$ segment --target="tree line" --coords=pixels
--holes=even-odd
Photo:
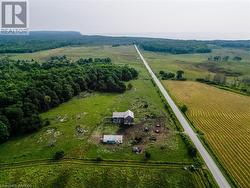
[[[213,75],[210,74],[208,75],[204,78],[197,78],[196,81],[204,83],[209,84],[217,85],[229,88],[240,91],[248,95],[250,95],[250,78],[247,77],[241,78],[235,76],[234,78],[229,81],[227,81],[227,77],[225,74],[219,73],[217,73]]]
[[[65,55],[61,57],[53,57],[47,62],[41,64],[36,62],[14,61],[7,58],[0,60],[0,142],[6,141],[9,137],[33,132],[37,130],[48,122],[42,121],[39,113],[44,112],[59,105],[60,104],[69,100],[74,96],[78,95],[80,92],[90,90],[106,92],[123,92],[127,89],[124,81],[128,81],[134,79],[138,76],[138,72],[133,68],[126,66],[118,66],[111,63],[88,63],[84,64],[80,63],[73,63],[68,60]],[[104,58],[97,61],[104,62],[110,58]]]
[[[211,44],[216,46],[227,47],[239,48],[243,48],[250,49],[250,44],[249,40],[241,41],[209,41],[187,40],[179,40],[154,38],[136,37],[120,37],[98,36],[88,36],[82,35],[78,32],[58,32],[32,31],[29,36],[0,36],[0,53],[29,53],[37,51],[56,48],[65,46],[78,45],[111,45],[115,47],[122,45],[128,45],[137,44],[145,50],[160,52],[165,52],[174,54],[199,53],[207,53],[211,52]]]
[[[208,59],[208,61],[221,62],[228,62],[230,59],[230,57],[228,56],[209,56]],[[234,56],[232,59],[234,61],[240,61],[243,59],[239,56]]]
[[[186,40],[160,39],[153,38],[135,37],[120,37],[98,36],[84,36],[77,32],[30,32],[30,36],[0,36],[0,53],[29,53],[37,51],[56,48],[65,46],[86,45],[111,45],[115,47],[122,45],[128,45],[137,44],[145,50],[153,51],[166,52],[174,54],[193,53],[204,53],[211,52],[211,50],[204,41]]]
[[[162,80],[178,80],[183,81],[187,79],[184,77],[184,72],[183,70],[179,70],[175,73],[177,74],[175,74],[171,72],[166,72],[162,70],[159,72],[159,74]]]
[[[206,44],[196,41],[188,41],[174,40],[170,40],[164,41],[158,40],[160,41],[152,41],[144,42],[140,43],[140,47],[145,50],[149,51],[158,52],[165,52],[173,54],[181,54],[200,53],[210,53],[211,51],[211,50]]]

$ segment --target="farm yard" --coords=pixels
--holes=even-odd
[[[179,106],[186,105],[188,109],[186,113],[187,116],[197,130],[199,135],[205,139],[205,143],[212,151],[221,164],[235,181],[237,186],[249,188],[250,180],[250,172],[249,167],[250,159],[249,157],[250,153],[249,149],[250,131],[250,97],[222,90],[214,87],[199,83],[190,81],[186,81],[182,82],[178,81],[163,81],[163,83]]]
[[[176,187],[207,187],[209,184],[215,186],[207,170],[202,168],[193,172],[183,169],[195,163],[194,158],[188,154],[188,150],[180,135],[173,120],[164,108],[164,105],[146,70],[138,58],[133,46],[123,46],[113,48],[109,46],[103,46],[99,47],[68,47],[44,51],[28,54],[16,54],[7,55],[14,59],[36,60],[42,62],[48,59],[53,55],[65,55],[72,60],[80,58],[110,57],[113,63],[121,65],[126,64],[139,70],[139,78],[128,83],[132,84],[132,88],[121,94],[115,93],[85,92],[65,103],[42,114],[43,120],[49,120],[50,124],[44,127],[38,132],[28,135],[12,139],[0,145],[0,164],[18,163],[12,168],[2,168],[0,174],[4,178],[0,178],[0,185],[5,179],[9,183],[18,182],[27,183],[31,182],[32,175],[38,173],[37,183],[35,181],[33,186],[47,178],[46,174],[53,173],[57,174],[56,179],[48,179],[48,187],[55,187],[61,178],[71,185],[79,185],[70,183],[81,178],[87,174],[95,174],[92,178],[88,175],[85,179],[81,179],[87,187],[93,184],[93,177],[97,186],[103,183],[104,176],[111,181],[115,187],[124,181],[133,185],[137,183],[142,187],[151,187],[158,182],[166,187],[170,184]],[[129,110],[134,112],[135,117],[133,125],[120,126],[109,121],[113,112],[123,112]],[[123,135],[123,143],[118,145],[101,144],[101,136],[106,135]],[[50,162],[57,151],[65,151],[64,159],[60,161],[58,166]],[[148,163],[153,165],[160,164],[166,169],[158,170],[150,167],[146,169],[141,170],[142,166]],[[83,163],[91,161],[92,167],[77,168],[73,163]],[[107,177],[107,171],[117,174],[113,177]],[[124,168],[118,168],[112,163],[121,163]],[[25,174],[26,179],[20,178],[20,174]],[[145,159],[145,152],[149,153],[149,157]],[[29,160],[31,164],[22,165],[23,161],[29,163]],[[138,169],[129,167],[137,164]],[[134,148],[139,148],[139,152],[134,152]],[[71,160],[72,165],[68,165],[67,160]],[[129,163],[127,168],[122,162]],[[135,170],[135,177],[130,172]],[[125,175],[129,176],[124,180]],[[104,166],[109,164],[109,168]]]
[[[12,148],[15,150],[18,148],[23,148],[22,152],[15,157],[11,157],[7,155],[0,155],[0,161],[12,160],[16,161],[29,159],[43,156],[43,158],[50,158],[55,152],[61,148],[68,150],[67,157],[74,158],[95,158],[98,156],[109,159],[113,159],[119,156],[119,159],[143,159],[143,155],[135,155],[131,152],[132,148],[131,143],[136,135],[135,132],[142,134],[142,140],[152,138],[151,142],[147,142],[147,147],[143,148],[157,152],[152,154],[152,160],[167,161],[173,159],[180,162],[191,162],[192,158],[188,156],[186,148],[180,137],[175,130],[175,126],[168,114],[165,112],[163,104],[156,91],[143,66],[137,58],[136,53],[133,48],[128,46],[117,48],[107,47],[96,47],[90,48],[84,47],[70,48],[64,48],[58,51],[66,55],[70,58],[79,57],[83,54],[88,54],[92,57],[96,54],[101,57],[114,57],[114,63],[119,63],[128,64],[136,68],[140,73],[139,79],[129,82],[133,85],[132,89],[122,94],[100,93],[82,93],[70,101],[41,115],[43,119],[47,119],[51,122],[49,126],[45,127],[39,132],[24,138],[19,138],[2,145],[0,152],[7,152],[4,150]],[[112,123],[108,119],[112,118],[112,113],[116,111],[125,111],[129,109],[135,113],[135,125],[131,127],[125,128]],[[116,134],[116,133],[129,135],[121,147],[113,146],[106,146],[100,143],[100,139],[103,134]],[[154,127],[160,123],[162,131],[159,134],[154,132]],[[172,152],[165,152],[162,156],[157,153],[162,153],[160,148],[164,148]],[[48,52],[37,52],[40,59],[39,53],[52,55]],[[48,150],[44,151],[44,147],[52,146]],[[149,128],[148,132],[143,131],[145,127]],[[35,54],[25,54],[33,57]],[[118,59],[124,57],[122,61]],[[66,137],[67,141],[63,142]],[[122,54],[120,58],[119,53]]]

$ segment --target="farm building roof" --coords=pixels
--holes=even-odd
[[[102,141],[105,143],[122,143],[123,141],[123,136],[121,135],[103,135],[103,137]]]
[[[134,113],[131,111],[129,110],[125,112],[113,112],[113,116],[111,117],[116,118],[125,118],[129,116],[133,118],[134,118]]]

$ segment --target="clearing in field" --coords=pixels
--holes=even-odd
[[[219,160],[222,165],[240,187],[249,187],[250,183],[250,170],[249,166],[250,162],[250,152],[249,147],[250,141],[250,97],[222,90],[208,85],[190,81],[164,81],[162,82],[179,105],[187,104],[188,110],[186,114],[195,127],[203,133],[203,136]]]

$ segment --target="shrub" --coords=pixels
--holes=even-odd
[[[151,158],[151,154],[147,151],[145,153],[145,159],[148,160]]]
[[[57,160],[63,159],[65,154],[64,151],[60,150],[62,151],[57,151],[54,156],[54,159]]]
[[[97,156],[96,159],[97,162],[103,161],[103,158],[101,156]]]
[[[185,114],[186,113],[188,109],[186,105],[182,105],[180,109],[181,109],[181,111]]]
[[[127,90],[130,90],[134,87],[133,86],[130,82],[127,86]]]
[[[8,126],[4,123],[1,121],[0,122],[0,143],[1,143],[7,140],[9,136]]]
[[[48,118],[47,118],[43,121],[43,125],[46,126],[50,125],[50,122]]]
[[[197,150],[189,138],[189,136],[188,138],[185,134],[181,134],[181,136],[186,145],[188,149],[188,154],[189,152],[190,156],[195,157],[197,157]]]

